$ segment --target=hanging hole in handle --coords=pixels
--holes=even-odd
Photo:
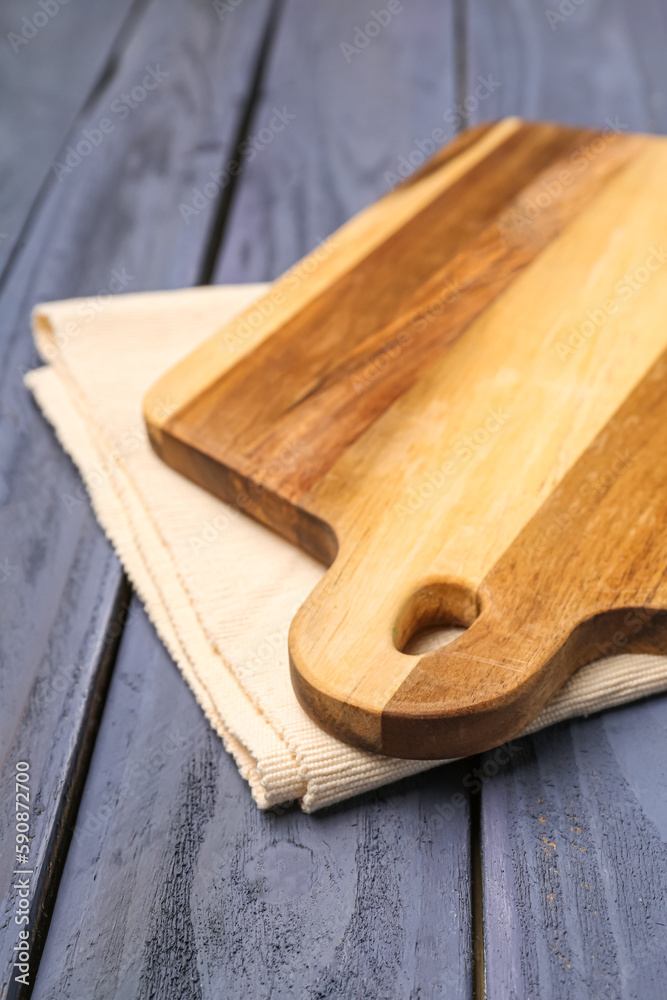
[[[451,642],[469,628],[479,615],[480,605],[476,591],[467,585],[456,582],[440,582],[423,586],[409,600],[400,613],[394,632],[394,641],[397,649],[409,655],[423,655]]]

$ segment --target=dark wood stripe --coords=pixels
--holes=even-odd
[[[660,459],[667,451],[667,356],[665,352],[503,555],[479,588],[481,615],[464,634],[448,646],[425,655],[386,706],[382,718],[382,753],[414,758],[416,745],[424,749],[423,757],[459,756],[498,744],[516,735],[535,717],[561,685],[579,667],[606,656],[630,652],[667,654],[667,479],[667,464]]]
[[[254,456],[256,466],[265,464],[257,453],[263,437],[286,412],[290,412],[317,389],[323,378],[340,364],[341,357],[379,329],[392,322],[403,305],[440,268],[480,232],[536,172],[553,161],[566,147],[586,141],[591,132],[563,130],[554,126],[524,126],[369,255],[214,384],[175,416],[171,427],[196,429],[196,439],[206,444],[221,461],[228,450],[240,457]]]
[[[512,219],[524,220],[522,202],[533,203],[530,193],[540,194],[544,180],[551,181],[559,171],[558,164],[543,173],[501,216],[425,283],[399,318],[352,349],[340,364],[323,379],[317,390],[275,424],[255,452],[265,463],[270,455],[276,456],[287,439],[296,453],[310,449],[307,468],[297,468],[296,473],[277,465],[268,486],[297,502],[328,470],[343,453],[396,399],[414,385],[421,373],[448,349],[553,239],[559,235],[570,220],[601,190],[600,180],[607,180],[625,165],[633,150],[630,144],[619,143],[616,157],[605,156],[595,177],[588,176],[585,189],[576,185],[548,204],[535,219],[516,228]]]
[[[171,438],[210,456],[224,468],[243,475],[248,481],[297,503],[346,450],[465,330],[631,157],[642,139],[546,125],[525,125],[344,277],[173,418],[166,427],[161,452],[167,461]],[[587,163],[557,197],[548,197],[549,186],[582,156]],[[541,195],[546,204],[533,219],[526,210]],[[585,155],[599,143],[603,150]]]

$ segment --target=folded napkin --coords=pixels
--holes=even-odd
[[[320,730],[299,707],[290,684],[286,634],[293,615],[325,570],[301,551],[169,469],[152,453],[143,425],[141,402],[146,391],[163,373],[266,289],[256,284],[63,301],[39,305],[32,316],[36,345],[47,365],[26,375],[27,383],[62,444],[78,466],[97,515],[158,632],[207,717],[232,754],[260,809],[296,800],[307,813],[439,763],[393,759],[350,748]],[[619,655],[579,669],[526,732],[562,721],[667,689],[667,657]],[[446,634],[435,632],[416,652],[432,648],[457,634],[451,630]],[[64,498],[65,502],[81,503],[81,496]],[[161,401],[168,413],[170,399]]]

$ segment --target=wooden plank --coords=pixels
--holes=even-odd
[[[0,872],[5,889],[0,913],[3,996],[18,996],[17,977],[28,970],[13,968],[20,930],[29,931],[29,981],[33,981],[55,897],[113,663],[118,639],[129,609],[130,591],[121,578],[117,561],[99,530],[86,518],[72,525],[45,523],[43,510],[27,501],[25,515],[34,514],[37,528],[29,550],[10,548],[9,566],[15,558],[18,578],[4,584],[2,598],[10,627],[3,629],[2,648],[3,673],[25,669],[30,683],[22,705],[2,694],[3,767],[0,790],[7,804],[0,826],[0,838],[4,846]],[[17,762],[28,775],[28,799],[17,796]],[[41,615],[32,631],[24,627],[27,602],[33,615]],[[34,584],[28,587],[22,573],[32,563],[37,563]],[[19,888],[28,890],[28,910],[21,910]],[[29,852],[23,850],[24,837],[16,837],[28,826]],[[58,536],[45,544],[45,529]],[[35,499],[44,501],[44,492],[37,487]]]
[[[491,999],[537,996],[546,1000],[587,1000],[591,997],[657,1000],[663,996],[666,964],[665,929],[667,922],[667,774],[664,749],[667,724],[667,699],[661,697],[552,728],[517,743],[517,753],[508,764],[494,762],[492,752],[482,764],[482,827],[487,996]]]
[[[37,362],[29,333],[29,310],[36,300],[97,293],[100,309],[110,292],[197,281],[217,204],[213,198],[192,226],[187,226],[177,206],[191,196],[195,168],[204,173],[218,169],[233,151],[270,4],[257,4],[222,25],[209,4],[195,8],[173,1],[148,8],[112,60],[106,82],[72,130],[73,142],[110,115],[115,129],[104,134],[103,147],[93,150],[58,181],[55,176],[12,269],[0,302],[6,333],[1,342],[2,420],[0,443],[2,499],[0,518],[3,608],[11,625],[2,631],[2,687],[3,787],[9,800],[16,758],[31,761],[35,808],[30,835],[41,881],[32,888],[32,911],[42,922],[32,930],[43,934],[48,917],[45,906],[61,872],[52,853],[61,829],[70,798],[74,812],[83,781],[82,766],[91,744],[91,706],[104,689],[108,644],[102,640],[122,599],[120,568],[93,517],[80,480],[22,385],[22,373]],[[128,114],[113,111],[113,103],[141,85],[149,66],[158,76],[159,95],[145,90]],[[2,925],[3,983],[6,979],[18,928],[4,919]],[[13,855],[3,855],[2,882],[9,886]],[[72,336],[91,335],[85,320]],[[40,955],[33,947],[32,973]],[[183,54],[174,58],[176,38]],[[2,824],[12,822],[7,809]]]
[[[135,0],[109,4],[102,0],[94,0],[86,5],[85,15],[73,4],[61,4],[56,0],[45,0],[44,8],[29,0],[10,0],[0,8],[0,91],[6,96],[0,107],[0,133],[3,137],[0,160],[0,275],[6,265],[39,194],[49,180],[52,162],[65,143],[67,134],[99,79],[111,51],[118,46],[131,24],[130,11],[138,6]]]
[[[259,813],[234,765],[191,697],[182,698],[182,679],[141,611],[126,629],[33,997],[37,1000],[60,997],[129,998],[150,996],[199,998],[386,997],[469,997],[470,971],[468,816],[460,765],[402,782],[309,817],[297,809]]]
[[[664,132],[667,128],[667,92],[661,41],[667,29],[667,10],[649,0],[618,0],[604,5],[595,1],[564,3],[559,0],[503,0],[497,3],[466,4],[467,46],[464,61],[466,69],[462,91],[457,97],[456,121],[471,124],[511,114],[592,127],[616,127],[622,130]],[[480,90],[480,77],[487,85]]]
[[[258,813],[236,769],[212,733],[141,615],[126,630],[79,816],[78,831],[68,859],[34,996],[140,997],[151,994],[201,997],[386,996],[471,997],[468,795],[459,770],[438,772],[311,817],[295,809],[282,815]],[[256,248],[268,270],[290,263],[384,186],[383,172],[397,152],[436,124],[451,99],[451,25],[448,8],[440,2],[405,8],[401,28],[388,26],[360,56],[358,68],[343,58],[339,42],[351,40],[361,17],[352,1],[334,6],[322,1],[286,5],[261,90],[264,102],[248,127],[257,136],[273,106],[295,113],[292,136],[280,134],[242,172],[229,218],[234,245]],[[262,213],[251,209],[258,197],[291,172],[299,181],[282,207],[264,201]],[[236,280],[259,277],[254,251],[242,261],[233,255]],[[359,104],[378,128],[364,145]],[[417,101],[410,90],[414,81],[430,82]],[[328,136],[329,160],[317,152],[320,137]],[[359,117],[353,133],[347,131],[348,108]],[[393,107],[397,125],[393,131],[387,108]],[[307,151],[312,160],[306,170],[300,157]],[[342,188],[336,192],[330,185],[338,174]],[[219,281],[232,277],[220,267]]]
[[[435,148],[430,136],[434,129],[442,128],[442,142],[456,134],[444,118],[455,104],[452,6],[448,0],[438,7],[432,2],[400,5],[402,9],[373,38],[365,30],[375,8],[346,1],[331,6],[319,1],[314,9],[308,0],[288,0],[269,67],[271,87],[264,92],[248,131],[255,140],[249,151],[215,272],[215,282],[273,280],[358,211],[391,189],[400,179],[404,160],[422,164]],[[296,116],[285,130],[260,149],[259,130],[269,125],[275,107]],[[356,52],[341,48],[354,45]]]
[[[667,698],[660,697],[585,720],[564,724],[517,743],[523,751],[505,765],[488,755],[480,782],[486,984],[488,1000],[535,996],[548,1000],[563,997],[656,998],[662,995],[667,962],[664,946],[664,885],[667,878],[664,746],[667,723]],[[496,5],[468,5],[467,95],[473,94],[477,76],[491,74],[499,84],[491,97],[472,111],[469,121],[513,113],[596,126],[608,120],[621,129],[664,130],[667,126],[667,78],[659,39],[665,34],[665,12],[649,3],[563,5],[568,14],[562,20],[558,3],[509,0]]]

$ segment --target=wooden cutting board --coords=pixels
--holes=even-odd
[[[261,300],[223,328],[160,381],[145,399],[145,416],[153,448],[173,468],[282,533],[331,567],[294,619],[289,638],[293,685],[303,707],[324,729],[357,746],[393,756],[440,759],[482,751],[520,733],[577,667],[614,652],[667,650],[667,530],[667,179],[667,141],[662,138],[590,131],[509,119],[466,132],[400,187],[357,216],[277,282]],[[419,657],[402,651],[419,628],[447,622],[468,627],[453,643]]]

